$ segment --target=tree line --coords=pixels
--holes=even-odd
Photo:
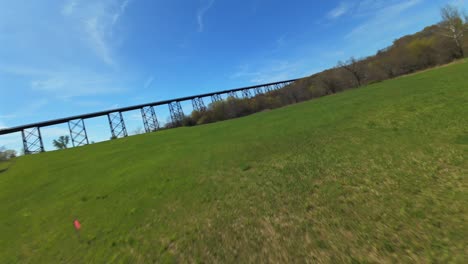
[[[465,57],[468,46],[468,16],[465,12],[452,5],[447,5],[441,9],[441,22],[427,27],[421,31],[411,35],[404,36],[394,41],[392,45],[384,49],[378,51],[375,55],[359,59],[352,57],[346,61],[341,61],[334,67],[295,82],[281,89],[255,96],[251,98],[239,98],[231,96],[225,100],[212,103],[203,111],[194,111],[178,123],[166,122],[165,129],[180,126],[191,126],[215,122],[244,116],[262,111],[300,102],[336,93],[412,73],[432,67],[449,63]]]

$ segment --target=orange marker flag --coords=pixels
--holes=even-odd
[[[81,225],[79,221],[75,219],[74,222],[74,226],[77,231],[81,229]]]
[[[81,226],[80,222],[76,219],[75,218],[74,222],[73,222],[77,237],[80,242],[81,242],[80,232]]]

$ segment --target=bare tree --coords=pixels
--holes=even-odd
[[[463,42],[464,35],[467,30],[467,14],[462,15],[463,12],[461,11],[455,6],[449,4],[444,7],[441,10],[442,21],[439,26],[441,30],[441,35],[449,38],[453,40],[457,47],[460,57],[464,57]]]
[[[17,155],[16,151],[8,149],[7,149],[4,147],[0,147],[0,161],[5,161],[16,157]]]
[[[336,77],[335,76],[333,71],[327,71],[318,76],[318,80],[321,86],[326,90],[326,94],[333,94],[338,92],[339,88],[339,83]]]
[[[385,74],[388,78],[393,78],[397,75],[396,72],[396,66],[394,62],[393,64],[392,57],[388,56],[389,57],[383,57],[379,60],[376,62],[376,66],[380,68]]]
[[[353,57],[352,57],[347,61],[345,62],[339,61],[337,66],[338,68],[342,68],[346,70],[350,73],[352,74],[356,81],[357,87],[360,87],[362,84],[362,82],[365,77],[365,70],[362,63],[358,60]]]

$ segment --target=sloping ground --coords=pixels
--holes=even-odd
[[[463,63],[389,81],[304,103],[239,119],[203,126],[170,130],[92,145],[86,147],[19,158],[11,168],[0,175],[0,263],[84,263],[217,262],[279,262],[283,263],[312,262],[464,262],[467,250],[467,219],[468,81],[468,63]],[[80,234],[75,232],[72,222],[76,218],[82,222]]]

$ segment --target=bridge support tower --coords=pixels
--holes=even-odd
[[[184,114],[180,103],[179,101],[175,101],[168,104],[171,118],[173,124],[178,126],[181,125],[184,118]]]
[[[122,112],[115,112],[107,114],[110,128],[111,130],[112,138],[127,137],[128,135],[124,121],[123,117]]]
[[[160,127],[159,122],[158,120],[153,106],[146,106],[141,108],[141,113],[144,126],[146,133],[153,132],[159,129]]]
[[[33,127],[31,128],[27,128],[22,130],[22,135],[24,151],[25,155],[38,153],[43,152],[45,151],[41,134],[40,127]]]
[[[199,112],[203,112],[206,111],[206,107],[202,98],[198,97],[192,99],[192,105],[194,110]]]
[[[89,144],[87,133],[83,119],[77,119],[75,120],[69,120],[68,123],[69,130],[72,143],[73,147],[76,147],[85,145]]]

